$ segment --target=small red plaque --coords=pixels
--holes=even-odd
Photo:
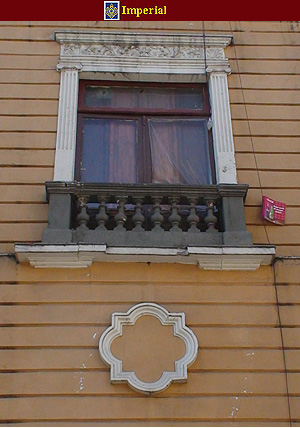
[[[263,218],[271,222],[276,224],[283,225],[285,221],[285,215],[286,207],[285,203],[277,201],[274,200],[266,196],[263,196],[262,214],[262,218]]]

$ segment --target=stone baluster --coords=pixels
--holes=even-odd
[[[153,225],[153,229],[151,229],[155,232],[163,232],[162,224],[164,219],[164,218],[161,213],[161,198],[156,197],[155,199],[154,197],[154,206],[153,204],[154,213],[151,217],[151,221]]]
[[[190,213],[188,217],[187,216],[187,221],[189,225],[189,227],[188,232],[193,233],[198,233],[199,231],[198,227],[196,226],[198,225],[200,220],[198,215],[196,213],[196,208],[197,200],[198,199],[194,198],[190,200]]]
[[[105,197],[99,196],[98,199],[100,205],[99,212],[96,217],[96,220],[98,224],[96,230],[107,230],[106,226],[105,225],[107,222],[109,217],[108,216],[106,213],[106,202]]]
[[[141,232],[144,230],[142,226],[143,222],[144,224],[145,219],[144,215],[142,213],[142,198],[141,200],[140,198],[136,200],[135,211],[135,213],[132,218],[134,225],[133,231],[140,232]]]
[[[81,231],[86,231],[88,230],[88,226],[87,225],[90,219],[90,217],[87,213],[87,205],[88,197],[84,196],[83,197],[79,197],[78,199],[80,206],[80,213],[76,216],[78,226],[77,229],[79,229]]]
[[[125,231],[124,223],[126,222],[127,218],[127,217],[125,214],[125,198],[120,198],[118,202],[118,211],[117,213],[114,217],[114,219],[117,225],[114,230],[123,231]]]
[[[218,232],[216,228],[215,227],[217,223],[217,218],[214,214],[214,202],[212,201],[206,201],[207,209],[207,215],[204,220],[207,228],[206,232],[211,233],[216,233]]]
[[[178,208],[179,198],[172,198],[171,210],[171,214],[169,218],[169,221],[172,227],[171,227],[170,231],[173,232],[181,232],[181,229],[179,228],[180,220],[181,222],[181,217],[178,212]]]

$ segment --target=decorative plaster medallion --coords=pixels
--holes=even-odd
[[[163,307],[154,303],[142,303],[134,306],[125,313],[112,313],[112,325],[104,331],[100,338],[99,345],[100,354],[105,363],[110,366],[110,379],[112,383],[126,382],[134,389],[144,393],[156,393],[164,390],[173,382],[187,382],[187,367],[191,365],[196,359],[198,350],[198,342],[196,337],[192,331],[185,325],[185,313],[170,313]],[[162,325],[169,325],[173,326],[173,334],[184,341],[186,350],[184,356],[174,362],[175,371],[164,371],[159,379],[154,382],[142,382],[136,375],[134,371],[123,371],[122,365],[122,361],[114,356],[111,351],[111,347],[112,343],[117,337],[122,336],[122,327],[126,325],[134,325],[138,318],[149,315],[155,317],[160,321]]]

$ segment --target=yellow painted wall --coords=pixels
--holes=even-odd
[[[218,272],[202,271],[195,266],[118,263],[96,263],[89,269],[60,270],[34,269],[26,265],[17,265],[13,257],[2,256],[8,252],[13,254],[15,242],[39,242],[47,221],[48,207],[45,197],[44,181],[53,179],[53,172],[59,85],[59,73],[55,70],[60,47],[53,39],[54,30],[63,29],[128,29],[202,32],[202,22],[120,22],[107,24],[102,22],[1,22],[0,30],[0,252],[0,421],[24,425],[206,425],[252,425],[300,426],[300,420],[300,259],[278,259],[273,267],[262,267],[254,272]],[[300,27],[296,22],[205,22],[206,32],[234,34],[234,45],[225,49],[233,72],[228,77],[239,183],[250,183],[246,206],[247,228],[253,233],[255,244],[269,243],[277,245],[276,256],[300,256],[300,170],[299,119]],[[112,312],[126,309],[142,301],[152,301],[161,304],[171,311],[184,311],[189,325],[197,336],[200,346],[197,361],[190,367],[188,384],[174,385],[155,397],[144,397],[124,385],[110,385],[108,370],[100,358],[97,348],[100,334],[109,325]],[[261,193],[287,203],[286,226],[263,225],[260,215]],[[253,152],[253,146],[256,154],[257,169]]]
[[[35,269],[25,265],[16,265],[14,259],[6,259],[2,266],[0,297],[6,305],[0,307],[2,323],[8,326],[0,330],[1,358],[0,393],[12,396],[0,400],[1,419],[35,423],[103,424],[158,425],[205,425],[211,423],[227,425],[235,421],[239,423],[288,425],[289,419],[285,372],[272,267],[263,267],[255,272],[217,272],[201,271],[197,266],[119,263],[95,263],[91,268],[65,270]],[[152,397],[145,397],[125,385],[111,385],[107,368],[100,358],[98,348],[99,336],[110,323],[112,311],[127,311],[135,302],[152,301],[165,306],[169,311],[186,312],[186,324],[192,328],[199,341],[199,356],[189,370],[188,383],[174,384],[164,392]],[[288,329],[290,325],[296,324],[297,310],[292,318],[283,306],[281,316],[285,326],[284,337],[289,347],[299,329]],[[300,368],[297,359],[299,351],[287,351],[289,368]],[[296,372],[289,379],[294,393],[299,392]],[[288,302],[293,298],[282,285],[280,297]],[[293,415],[297,417],[297,398],[293,399]],[[278,272],[279,280],[286,276],[280,265]],[[296,293],[297,284],[289,289]]]

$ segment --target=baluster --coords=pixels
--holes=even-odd
[[[135,226],[134,226],[133,230],[137,232],[140,232],[144,230],[142,226],[143,222],[144,224],[145,219],[144,215],[142,213],[142,199],[137,199],[136,202],[135,209],[135,213],[132,218],[132,220]]]
[[[115,221],[117,225],[114,230],[123,231],[125,231],[124,223],[126,222],[127,218],[127,217],[125,214],[124,206],[125,204],[125,198],[120,198],[118,202],[119,203],[118,207],[118,211],[114,218]]]
[[[88,226],[87,225],[90,219],[90,217],[87,213],[87,205],[88,197],[84,196],[83,197],[79,197],[78,199],[80,206],[80,212],[76,217],[78,225],[80,225],[76,228],[82,231],[88,230]]]
[[[206,201],[207,209],[207,215],[204,220],[207,228],[206,232],[211,233],[216,233],[218,232],[215,227],[217,222],[217,218],[214,214],[214,202],[212,201]]]
[[[105,197],[99,196],[98,199],[100,205],[99,212],[96,217],[96,220],[98,224],[96,230],[107,230],[106,226],[105,225],[108,220],[109,217],[108,216],[106,213],[106,201]]]
[[[200,219],[198,215],[196,213],[196,205],[198,200],[195,198],[191,199],[190,200],[190,213],[188,217],[187,216],[187,221],[189,225],[189,227],[188,232],[192,233],[196,233],[200,232],[197,226],[199,223]]]
[[[155,232],[163,232],[162,224],[164,219],[162,215],[161,214],[161,205],[160,207],[161,202],[161,198],[155,198],[154,201],[153,210],[154,208],[154,213],[151,217],[151,221],[153,225],[153,229],[151,229]]]
[[[178,212],[178,206],[179,198],[172,198],[171,210],[172,212],[169,218],[169,221],[172,227],[171,227],[170,231],[173,232],[181,232],[181,229],[179,228],[179,224],[181,220],[181,217]]]

